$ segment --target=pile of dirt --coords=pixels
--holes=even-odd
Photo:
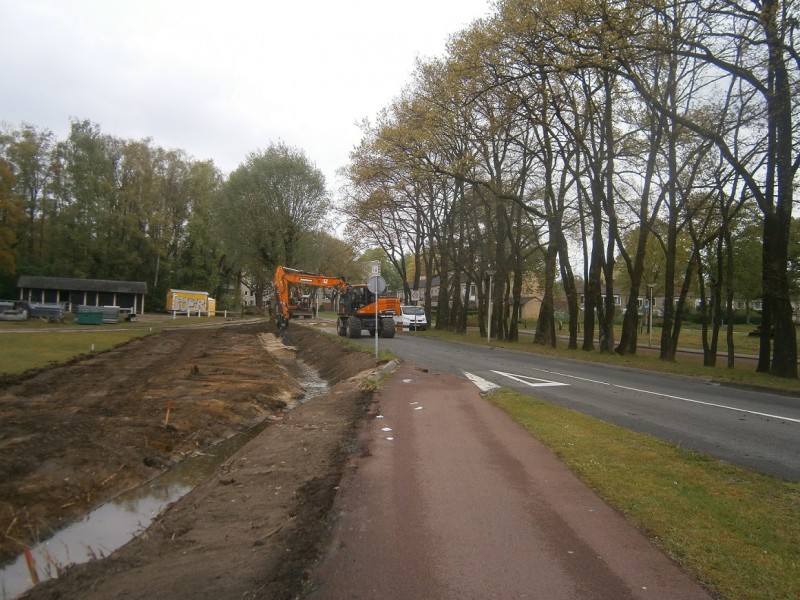
[[[175,504],[141,536],[106,560],[80,565],[28,592],[31,598],[83,597],[178,598],[259,597],[290,598],[300,590],[308,563],[315,558],[324,515],[331,505],[346,456],[358,451],[354,429],[365,414],[370,396],[360,384],[376,363],[369,355],[345,347],[336,340],[302,327],[291,328],[284,340],[296,347],[296,357],[318,369],[333,385],[329,393],[284,414],[281,408],[304,392],[296,382],[297,360],[273,339],[274,330],[264,323],[215,329],[173,330],[141,339],[72,365],[54,368],[0,390],[0,522],[2,559],[6,560],[59,527],[125,489],[140,484],[182,458],[269,417],[275,421],[225,463],[214,476]]]

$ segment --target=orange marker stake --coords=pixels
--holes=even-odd
[[[169,418],[172,405],[172,401],[168,400],[166,415],[164,423],[165,427],[168,425]]]
[[[35,562],[30,549],[26,549],[24,552],[25,559],[30,576],[33,585],[38,585],[39,583],[38,573],[37,572]]]

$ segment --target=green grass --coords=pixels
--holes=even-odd
[[[507,390],[500,390],[490,395],[490,399],[552,449],[587,483],[712,591],[730,599],[800,599],[800,483],[784,481],[736,467],[637,433]]]
[[[136,337],[147,335],[152,332],[178,327],[218,326],[237,318],[210,317],[176,318],[162,314],[141,316],[137,321],[129,323],[122,321],[117,324],[87,325],[76,325],[71,315],[66,318],[64,323],[51,323],[45,320],[34,319],[24,322],[0,321],[0,375],[17,375],[30,370],[39,369],[68,361],[80,355],[102,352]]]
[[[129,331],[107,331],[100,330],[70,333],[48,332],[39,334],[23,333],[0,333],[0,342],[3,348],[0,352],[0,374],[19,374],[29,370],[36,369],[64,362],[80,355],[105,351],[119,344],[147,333],[143,328]]]
[[[735,354],[752,355],[758,355],[759,347],[759,337],[750,337],[749,333],[757,328],[752,325],[734,325],[733,340],[733,345]],[[683,348],[702,350],[702,331],[699,325],[684,325],[681,330],[679,341],[679,346]],[[720,331],[718,352],[726,353],[728,348],[725,329]],[[654,326],[652,336],[652,345],[657,348],[660,344],[662,329]],[[640,343],[649,343],[649,337],[646,331],[638,337]],[[616,333],[617,340],[621,334],[621,325]],[[709,342],[711,333],[709,329]]]
[[[755,325],[743,325],[734,325],[733,339],[734,353],[742,355],[757,355],[759,347],[759,338],[748,335],[756,329]],[[700,325],[694,324],[687,324],[682,326],[680,335],[679,346],[687,349],[702,350],[702,331]],[[658,325],[654,324],[651,336],[647,333],[646,326],[640,328],[638,335],[638,341],[640,345],[648,345],[651,341],[654,348],[659,348],[662,332],[662,328]],[[726,327],[720,330],[718,353],[727,353]],[[532,333],[537,325],[534,320],[520,322],[520,330]],[[622,328],[621,324],[616,324],[615,329],[615,339],[620,340]],[[564,322],[561,330],[556,332],[560,335],[568,335],[568,324]],[[582,333],[578,332],[578,340],[582,341]],[[709,329],[709,342],[711,332]]]
[[[376,358],[374,346],[356,342],[349,338],[343,337],[336,334],[326,332],[322,334],[335,339],[341,344],[350,349],[364,354],[368,354],[375,358],[375,365],[385,364],[396,358],[393,353],[387,350],[379,344],[378,353]],[[320,310],[319,318],[328,319],[336,319],[336,313],[325,313]],[[299,325],[303,325],[303,321],[299,321]]]

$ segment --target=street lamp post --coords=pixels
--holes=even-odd
[[[649,293],[649,304],[648,327],[648,337],[649,335],[648,343],[648,347],[652,347],[652,327],[653,305],[653,290],[655,284],[649,283],[647,285]]]
[[[497,271],[490,269],[486,271],[489,276],[489,287],[488,310],[487,337],[487,344],[490,344],[492,320],[492,308],[493,286],[493,276]]]

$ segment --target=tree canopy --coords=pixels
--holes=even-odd
[[[502,0],[491,17],[476,22],[451,39],[444,57],[420,61],[410,85],[365,128],[362,142],[352,154],[349,194],[343,201],[350,229],[383,248],[402,271],[409,249],[427,261],[425,272],[440,276],[436,327],[462,329],[468,307],[462,296],[465,287],[477,283],[479,323],[483,331],[489,270],[496,282],[492,304],[501,307],[490,330],[497,336],[513,338],[526,261],[532,253],[541,256],[541,305],[535,341],[555,345],[555,313],[568,314],[570,347],[575,347],[581,318],[584,350],[592,350],[597,335],[600,351],[635,352],[642,289],[659,277],[663,317],[661,358],[674,361],[683,317],[695,294],[714,340],[736,294],[735,260],[744,260],[735,248],[741,212],[756,216],[762,254],[759,269],[763,301],[761,349],[758,370],[797,377],[797,344],[793,313],[798,311],[791,247],[793,193],[800,164],[800,65],[794,32],[799,13],[795,0],[767,0],[748,6],[714,0],[694,2],[544,2],[540,0]],[[655,250],[664,258],[658,274],[650,273]],[[707,365],[717,359],[713,341],[707,345]],[[613,324],[622,316],[624,327],[618,344]],[[629,297],[627,306],[614,305],[621,294]]]
[[[120,140],[89,121],[75,120],[65,141],[30,125],[0,132],[0,273],[7,296],[15,273],[147,280],[156,307],[167,286],[202,286],[222,296],[244,283],[259,294],[267,289],[276,264],[359,278],[359,255],[378,249],[405,297],[420,287],[437,328],[465,331],[470,313],[476,313],[480,329],[499,338],[517,339],[517,317],[527,296],[540,300],[535,343],[556,345],[556,321],[568,321],[568,347],[625,354],[636,352],[641,300],[654,282],[663,311],[660,358],[674,361],[685,315],[696,303],[701,309],[706,364],[715,364],[717,339],[739,300],[762,300],[759,371],[797,378],[798,220],[792,216],[800,166],[800,65],[798,0],[762,0],[745,5],[719,0],[690,2],[499,0],[492,15],[453,35],[443,56],[419,61],[412,77],[388,106],[362,125],[362,137],[342,171],[348,183],[333,208],[322,175],[303,151],[278,142],[253,152],[226,178],[210,162],[198,163],[178,150],[164,150],[149,140]],[[344,240],[336,239],[330,209],[345,217]],[[490,300],[493,323],[485,322]]]

